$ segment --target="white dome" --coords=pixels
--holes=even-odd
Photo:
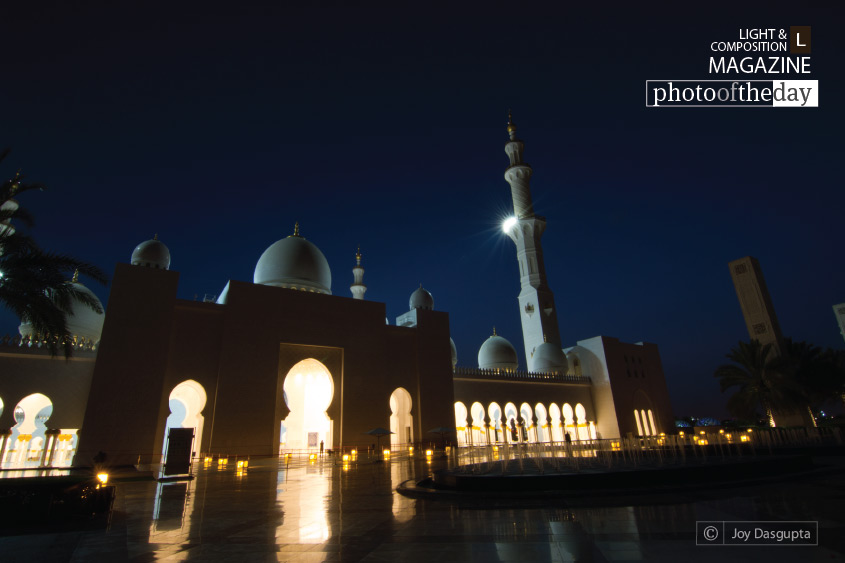
[[[494,335],[488,338],[482,345],[478,354],[478,359],[479,369],[500,369],[512,371],[518,369],[518,361],[516,351],[511,343],[501,336],[497,336],[494,331]]]
[[[75,302],[70,313],[66,314],[66,325],[69,333],[78,338],[84,338],[86,342],[90,341],[96,344],[100,341],[104,320],[104,312],[97,313],[88,306],[80,303]],[[76,290],[87,294],[95,299],[101,310],[103,309],[101,301],[89,289],[79,282],[73,282],[72,286]],[[33,336],[33,326],[28,322],[24,322],[19,327],[19,332],[22,337]]]
[[[276,242],[266,249],[259,259],[254,272],[254,283],[265,285],[305,290],[326,294],[331,294],[331,273],[329,265],[325,257],[316,245],[295,234]]]
[[[456,346],[452,338],[450,337],[451,356],[451,360],[453,369],[456,367],[457,361],[457,357]]]
[[[568,366],[566,357],[561,348],[549,342],[545,342],[536,348],[532,357],[532,361],[533,365],[532,369],[534,372],[566,374]]]
[[[148,240],[137,245],[132,254],[130,262],[133,265],[149,267],[168,270],[171,262],[171,258],[169,248],[156,238]]]
[[[409,306],[410,310],[420,309],[433,310],[433,298],[431,294],[420,285],[421,286],[410,295]]]

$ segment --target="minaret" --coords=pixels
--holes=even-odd
[[[535,349],[546,341],[560,347],[561,341],[553,294],[547,283],[540,240],[546,226],[545,219],[534,214],[530,191],[531,167],[523,162],[524,143],[516,138],[516,127],[509,112],[507,129],[510,139],[505,146],[505,150],[510,160],[510,165],[506,170],[504,176],[511,187],[515,217],[506,222],[505,233],[515,242],[520,273],[521,292],[518,297],[527,365],[528,371],[533,371],[533,354]]]
[[[353,269],[354,283],[350,287],[354,299],[363,300],[367,288],[363,283],[364,268],[361,265],[361,257],[360,246],[356,253],[356,265]]]

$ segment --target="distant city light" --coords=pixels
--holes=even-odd
[[[508,234],[518,221],[517,217],[509,217],[503,222],[502,226],[504,233]]]

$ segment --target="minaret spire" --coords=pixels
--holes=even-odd
[[[510,138],[504,147],[511,163],[504,173],[506,181],[510,184],[516,221],[506,232],[516,245],[520,276],[521,290],[518,298],[522,325],[526,359],[529,371],[533,371],[533,354],[536,347],[547,341],[561,347],[561,341],[553,294],[547,282],[540,239],[546,227],[545,218],[534,214],[530,191],[530,181],[533,172],[530,166],[523,162],[524,143],[516,137],[516,126],[509,110],[507,130]]]
[[[363,283],[364,268],[361,265],[361,260],[362,256],[361,253],[359,245],[356,254],[356,265],[353,269],[354,282],[350,287],[354,299],[363,300],[367,288]]]

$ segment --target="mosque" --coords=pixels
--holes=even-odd
[[[103,453],[111,464],[160,463],[176,430],[191,429],[187,450],[193,455],[274,456],[289,450],[363,448],[376,441],[368,432],[380,427],[390,430],[390,448],[443,440],[460,446],[610,438],[656,435],[672,427],[673,417],[657,345],[598,336],[565,347],[561,341],[554,296],[546,277],[541,240],[547,221],[534,213],[530,189],[532,168],[523,161],[524,145],[509,117],[505,179],[511,187],[514,214],[502,227],[515,246],[521,285],[518,301],[527,366],[519,367],[515,346],[494,331],[479,347],[476,366],[459,366],[449,327],[449,314],[436,310],[432,295],[421,286],[411,293],[408,312],[387,323],[385,304],[366,300],[361,253],[356,254],[350,298],[332,294],[332,271],[322,252],[297,224],[292,234],[270,245],[257,262],[252,283],[230,280],[216,300],[201,302],[176,298],[180,274],[172,269],[169,249],[157,237],[137,245],[128,264],[117,265],[104,314],[79,306],[67,320],[77,348],[73,359],[53,358],[26,322],[19,327],[20,336],[0,340],[0,468],[87,465]],[[74,277],[78,290],[89,291]]]

